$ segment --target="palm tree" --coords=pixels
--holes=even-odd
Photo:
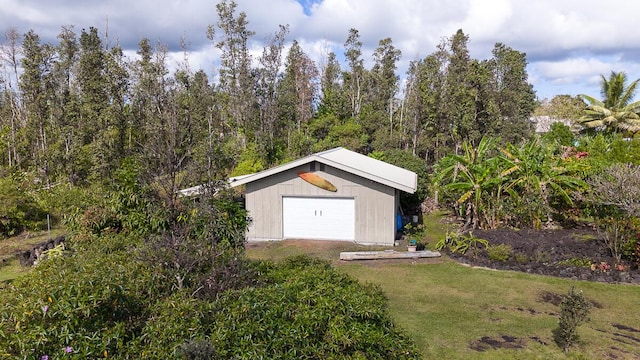
[[[632,102],[640,79],[637,79],[627,86],[627,75],[623,72],[616,73],[612,71],[608,79],[601,75],[601,89],[602,101],[587,95],[581,95],[579,96],[589,104],[585,110],[580,122],[585,128],[591,128],[614,131],[624,131],[634,133],[640,131],[640,101]]]

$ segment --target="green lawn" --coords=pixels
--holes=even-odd
[[[371,250],[373,248],[347,243],[334,242],[285,241],[247,245],[248,257],[278,260],[288,256],[305,254],[329,260],[340,270],[363,282],[377,284],[385,293],[389,301],[389,310],[396,323],[411,336],[426,359],[640,359],[640,286],[601,284],[517,273],[472,268],[458,264],[446,258],[415,261],[409,260],[387,261],[363,261],[341,262],[338,258],[341,251]],[[552,302],[567,293],[572,286],[581,291],[597,306],[592,309],[590,321],[578,329],[583,342],[566,355],[553,343],[551,331],[557,326],[559,307]],[[7,256],[22,248],[46,240],[47,234],[27,239],[12,239],[0,241],[0,254]],[[0,285],[26,271],[14,260],[0,268]],[[444,234],[444,230],[435,228],[427,228],[423,238],[431,243]]]
[[[362,281],[379,285],[388,298],[391,316],[414,338],[425,359],[599,359],[607,358],[640,359],[640,333],[629,329],[640,330],[638,311],[640,307],[640,286],[611,285],[508,272],[495,271],[466,267],[444,258],[439,261],[414,262],[410,260],[391,262],[364,261],[342,262],[336,259],[340,251],[352,251],[360,248],[346,243],[337,243],[336,249],[324,246],[319,250],[289,242],[250,246],[247,251],[249,257],[277,259],[287,256],[304,253],[332,260],[338,269]],[[551,300],[567,293],[572,286],[584,292],[587,298],[597,305],[591,311],[591,320],[578,329],[583,342],[566,356],[553,342],[552,331],[557,325],[559,309]],[[504,348],[495,349],[488,345],[495,342]],[[477,342],[484,337],[485,343]],[[482,348],[487,350],[481,351],[472,348]]]

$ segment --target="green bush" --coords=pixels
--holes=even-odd
[[[475,254],[481,247],[488,248],[489,244],[487,240],[475,237],[470,231],[469,235],[457,233],[448,233],[445,238],[437,242],[435,245],[435,250],[441,250],[445,249],[453,253],[465,254],[468,250],[472,250]]]
[[[0,348],[15,358],[39,358],[44,355],[54,357],[65,354],[65,350],[70,347],[74,353],[86,358],[102,357],[105,351],[109,354],[119,354],[128,342],[139,335],[141,325],[148,316],[147,308],[150,302],[159,296],[164,287],[162,283],[154,280],[153,272],[133,259],[131,254],[120,252],[107,255],[84,256],[77,253],[46,260],[29,274],[17,280],[0,293],[0,303],[5,304],[0,310],[1,319],[0,328]]]
[[[310,358],[327,359],[331,358],[358,359],[410,359],[419,358],[412,342],[393,325],[387,311],[385,298],[377,287],[363,285],[332,269],[330,263],[305,257],[297,257],[286,260],[279,264],[267,263],[260,264],[264,286],[247,288],[226,292],[214,301],[200,301],[177,294],[154,308],[154,321],[148,323],[135,351],[144,351],[151,358],[175,357],[184,353],[186,343],[194,351],[214,351],[220,359],[289,359]],[[207,344],[201,339],[208,339]]]
[[[38,204],[33,196],[17,181],[9,177],[0,179],[0,238],[16,235],[26,230],[33,230],[46,229],[47,212]]]
[[[526,254],[520,253],[518,252],[514,254],[514,258],[517,263],[523,264],[528,262],[529,260],[529,259]]]
[[[559,261],[558,264],[565,265],[569,265],[579,267],[589,267],[593,264],[593,260],[589,258],[572,258],[561,261]]]
[[[489,259],[494,261],[505,262],[509,259],[512,249],[511,245],[505,244],[498,244],[500,245],[491,246],[487,247],[487,251]]]
[[[553,338],[557,345],[567,352],[569,348],[579,340],[577,329],[580,324],[587,320],[592,304],[586,299],[581,291],[576,292],[572,286],[567,296],[565,296],[560,305],[560,316],[558,326],[553,332]]]
[[[281,263],[257,262],[252,265],[260,277],[261,282],[239,289],[230,289],[212,297],[193,297],[193,289],[173,290],[157,269],[140,260],[133,250],[90,254],[100,239],[93,239],[93,244],[85,250],[46,260],[29,274],[0,291],[0,349],[13,358],[60,358],[67,356],[78,358],[118,358],[163,359],[171,358],[198,359],[204,358],[237,359],[267,358],[272,359],[324,358],[361,359],[419,359],[413,343],[392,323],[387,311],[386,300],[378,288],[361,284],[349,277],[334,270],[329,263],[305,257],[292,258]]]
[[[542,139],[547,142],[563,146],[573,146],[575,141],[575,136],[572,131],[570,127],[560,122],[554,122],[551,126],[548,132],[543,135]]]

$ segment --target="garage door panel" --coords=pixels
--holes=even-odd
[[[355,240],[355,200],[351,198],[316,198],[294,197],[283,197],[283,238],[345,240]]]

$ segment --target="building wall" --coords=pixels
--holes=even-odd
[[[247,239],[252,240],[279,240],[283,238],[282,220],[282,197],[287,196],[328,197],[355,198],[355,242],[363,244],[393,245],[395,240],[395,224],[397,204],[397,191],[390,187],[323,164],[307,164],[246,184],[246,207],[252,220],[248,230]],[[328,180],[336,186],[338,192],[330,192],[310,184],[306,182],[297,176],[297,171],[311,171],[311,166],[315,166],[315,173]]]

